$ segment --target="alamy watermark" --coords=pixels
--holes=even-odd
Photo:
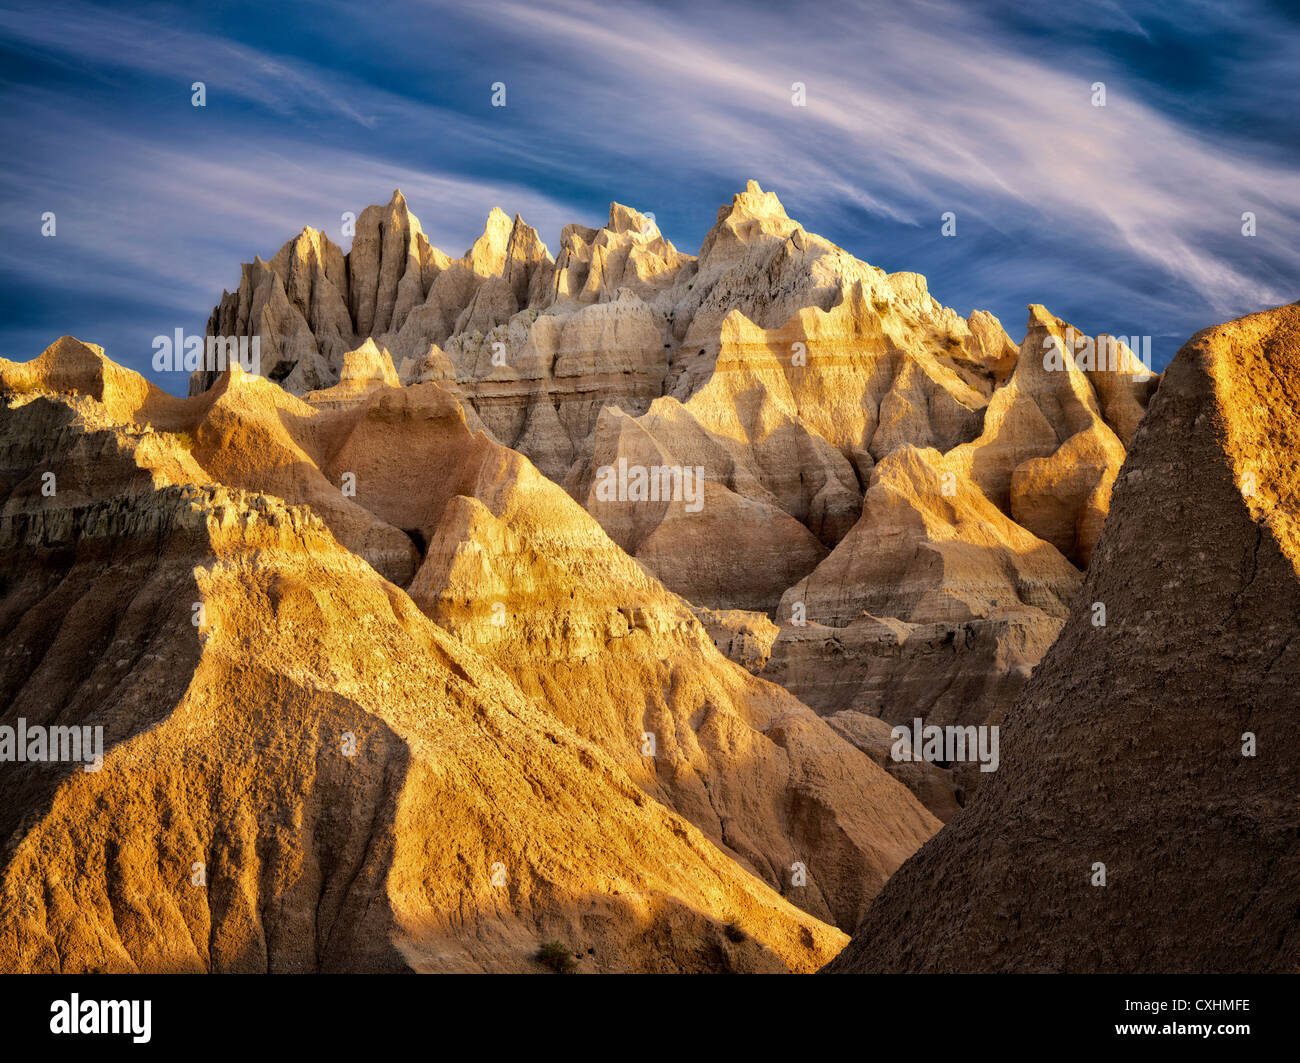
[[[52,1034],[93,1034],[130,1035],[134,1043],[148,1043],[151,1038],[151,1000],[119,1000],[81,999],[79,994],[73,992],[68,999],[55,999],[50,1006],[51,1015],[49,1027]]]
[[[923,761],[950,764],[960,762],[979,761],[981,772],[995,772],[999,764],[999,729],[998,725],[986,726],[924,726],[921,718],[915,718],[911,730],[900,725],[891,729],[891,738],[894,743],[891,752],[892,759],[897,762]]]
[[[173,336],[159,335],[151,341],[154,352],[152,364],[156,372],[193,372],[201,370],[223,373],[230,364],[238,364],[246,373],[260,375],[260,336],[221,337],[217,336],[200,337],[196,335],[186,336],[183,329],[177,327]]]
[[[699,513],[703,507],[704,466],[655,466],[629,465],[625,458],[619,458],[616,466],[606,465],[599,467],[596,474],[595,497],[598,502],[658,502],[663,501],[684,502],[684,510],[689,513]]]
[[[1077,332],[1072,326],[1065,329],[1065,348],[1053,333],[1044,338],[1043,368],[1048,371],[1066,371],[1065,351],[1069,351],[1077,368],[1085,372],[1129,372],[1138,380],[1151,374],[1151,336],[1116,336],[1102,335],[1096,339]],[[1127,346],[1138,365],[1121,357],[1121,346]]]
[[[0,725],[0,763],[15,762],[53,763],[82,761],[86,772],[98,772],[103,766],[103,726],[28,726],[25,718],[19,717],[16,726]]]

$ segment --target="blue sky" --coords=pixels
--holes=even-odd
[[[601,224],[611,198],[654,213],[665,236],[693,253],[722,205],[752,177],[779,194],[792,217],[876,266],[925,273],[936,298],[962,312],[991,309],[1019,342],[1028,302],[1040,302],[1085,331],[1150,336],[1158,369],[1196,328],[1300,297],[1300,17],[1283,2],[820,3],[638,2],[319,3],[93,4],[0,4],[0,137],[6,149],[0,180],[0,356],[28,359],[64,332],[103,345],[115,360],[146,372],[154,335],[201,331],[222,290],[237,285],[240,262],[268,256],[306,224],[323,229],[346,249],[339,218],[402,189],[433,243],[454,256],[466,250],[493,206],[524,215],[554,250],[564,223]],[[956,212],[957,236],[940,237],[940,215]],[[192,82],[206,82],[207,107],[191,107]],[[42,212],[56,212],[57,236],[41,237]],[[492,83],[506,83],[507,107],[491,107]],[[806,84],[807,107],[790,105],[794,81]],[[1242,236],[1242,212],[1256,213],[1257,236]],[[1093,107],[1091,85],[1105,82],[1107,106]]]

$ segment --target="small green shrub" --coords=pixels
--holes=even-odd
[[[555,972],[561,974],[571,973],[578,967],[572,949],[559,940],[553,940],[543,943],[540,947],[534,958]]]

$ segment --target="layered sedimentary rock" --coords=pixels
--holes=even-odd
[[[852,710],[903,722],[919,715],[937,724],[986,722],[990,706],[1008,703],[1058,631],[1082,576],[1057,550],[1013,522],[970,482],[959,477],[957,462],[934,451],[904,447],[878,465],[858,524],[817,569],[786,592],[779,611],[782,628],[764,673],[790,688],[821,713]]]
[[[495,440],[523,454],[585,507],[615,543],[670,589],[716,617],[761,612],[779,627],[779,637],[720,637],[727,622],[710,628],[717,646],[747,668],[783,685],[822,714],[854,710],[897,720],[991,722],[1010,703],[1058,630],[1104,521],[1114,478],[1156,380],[1124,344],[1086,337],[1035,305],[1019,350],[994,316],[979,310],[964,318],[932,297],[921,275],[881,271],[807,230],[787,215],[777,196],[753,183],[722,207],[696,258],[675,250],[648,216],[614,203],[604,229],[566,226],[554,261],[533,228],[495,209],[481,238],[457,261],[432,251],[401,196],[362,213],[339,298],[330,293],[336,258],[322,235],[305,232],[222,300],[208,331],[256,332],[255,305],[279,306],[262,370],[298,394],[305,390],[299,366],[326,366],[309,397],[315,406],[354,404],[387,378],[387,358],[407,387],[441,383]],[[401,582],[409,577],[409,550],[361,528],[339,532]],[[314,321],[328,321],[315,350],[298,357],[280,339],[314,333]],[[283,312],[277,283],[297,316]],[[196,376],[195,391],[218,378]]]
[[[862,712],[901,724],[919,717],[932,724],[996,724],[1059,632],[1102,526],[1125,450],[1092,386],[1093,375],[1074,360],[1080,338],[1042,307],[1033,306],[1015,368],[987,402],[978,436],[944,451],[901,443],[882,456],[873,469],[858,523],[812,573],[785,591],[776,616],[782,627],[764,672],[821,713]],[[1126,360],[1109,377],[1112,410],[1126,411],[1145,402],[1155,379],[1140,364]],[[984,780],[971,764],[956,767],[961,789],[972,790]]]
[[[357,349],[344,354],[338,382],[331,387],[310,392],[303,398],[316,408],[334,408],[356,404],[377,388],[398,386],[400,381],[389,354],[376,346],[373,340],[368,340]]]
[[[932,299],[918,274],[885,274],[789,221],[774,195],[750,190],[721,212],[673,317],[691,321],[675,354],[667,393],[639,417],[611,407],[601,414],[589,452],[572,470],[566,483],[617,540],[678,592],[707,607],[773,610],[783,591],[814,568],[859,519],[863,489],[877,460],[903,442],[949,448],[977,433],[983,408],[1012,345],[991,315],[970,324]],[[682,466],[701,469],[708,491],[702,511],[693,519],[684,505],[629,508],[608,505],[599,495],[598,471],[621,463],[643,467]],[[717,547],[702,553],[699,540],[727,527],[744,527],[745,535],[713,536]],[[711,294],[697,305],[692,293],[698,284]]]
[[[323,234],[307,229],[270,259],[245,266],[238,290],[224,293],[207,329],[215,337],[261,336],[262,372],[297,394],[337,383],[345,354],[369,338],[388,350],[404,381],[447,379],[477,410],[500,441],[517,448],[555,479],[590,456],[589,438],[601,409],[610,406],[638,415],[665,393],[685,401],[713,376],[721,349],[771,346],[787,363],[791,345],[800,342],[817,352],[807,373],[793,374],[812,401],[813,430],[846,452],[868,450],[882,396],[898,373],[903,349],[923,359],[925,380],[900,382],[918,393],[897,395],[885,412],[886,436],[915,427],[910,442],[937,442],[978,421],[966,407],[980,407],[1014,360],[1014,347],[994,317],[980,311],[965,320],[932,299],[916,273],[884,274],[789,219],[776,196],[753,183],[723,208],[697,259],[675,250],[648,217],[615,202],[604,229],[566,226],[555,261],[528,224],[494,209],[476,244],[456,261],[431,247],[399,191],[386,207],[369,207],[358,217],[352,251],[346,257]],[[954,392],[956,407],[936,410],[937,426],[916,425],[915,401],[936,401],[935,387]],[[876,393],[846,392],[837,365],[854,377],[880,377]],[[213,369],[194,376],[192,391],[206,390],[220,374]],[[724,383],[696,407],[729,399]],[[841,351],[846,335],[856,339],[860,352]],[[806,311],[828,311],[848,304],[825,320]],[[722,325],[733,313],[738,319],[727,334]]]
[[[966,808],[888,883],[832,971],[1026,971],[1295,972],[1300,969],[1300,851],[1298,836],[1300,669],[1300,477],[1294,457],[1300,447],[1300,303],[1204,330],[1185,345],[1168,368],[1132,443],[1084,584],[1063,630],[1002,722],[1001,766]]]
[[[27,765],[5,790],[3,967],[23,970],[326,969],[529,970],[539,940],[564,939],[590,970],[805,970],[825,962],[857,921],[886,878],[939,824],[908,791],[793,697],[722,657],[687,605],[631,560],[564,491],[486,433],[476,415],[437,381],[394,387],[389,363],[368,348],[347,357],[342,381],[303,400],[233,367],[201,395],[178,401],[67,337],[31,364],[0,363],[6,406],[0,431],[5,720],[106,724],[103,770]]]
[[[694,612],[719,650],[730,659],[739,663],[749,671],[756,674],[763,670],[770,656],[771,648],[780,630],[764,613],[740,610],[715,610],[697,607]]]

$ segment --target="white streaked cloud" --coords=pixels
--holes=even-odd
[[[1196,0],[1172,13],[1158,0],[1038,6],[992,0],[978,11],[950,0],[767,7],[724,0],[652,3],[647,0],[482,0],[474,5],[407,0],[359,21],[355,6],[332,0],[284,15],[287,26],[336,25],[347,38],[332,52],[286,34],[257,48],[198,9],[169,16],[165,27],[147,4],[128,10],[57,0],[40,8],[0,6],[0,43],[73,75],[27,85],[0,71],[0,140],[16,146],[0,175],[0,268],[39,290],[56,335],[86,289],[129,305],[116,325],[88,313],[80,332],[136,337],[139,305],[201,322],[222,289],[238,282],[238,262],[269,255],[306,224],[338,237],[339,218],[402,188],[433,242],[456,256],[476,237],[491,206],[522,213],[553,246],[563,223],[599,224],[598,196],[656,211],[667,236],[693,251],[718,203],[752,176],[779,193],[793,216],[877,264],[944,277],[935,294],[965,311],[997,298],[1004,317],[1030,301],[1095,310],[1101,327],[1185,336],[1195,327],[1300,296],[1300,193],[1294,145],[1247,140],[1196,120],[1216,103],[1181,98],[1176,80],[1163,83],[1090,43],[1102,31],[1140,48],[1165,37],[1174,17],[1207,42],[1234,25],[1229,5]],[[1252,25],[1269,48],[1225,50],[1235,88],[1219,114],[1279,117],[1300,83],[1300,39],[1256,5]],[[947,209],[957,210],[965,239],[942,241],[924,266],[913,259]],[[42,209],[60,210],[58,243],[31,238]],[[191,80],[208,82],[210,106],[202,113],[187,107]],[[508,81],[509,110],[486,107],[489,84]],[[1242,210],[1258,212],[1259,237],[1238,234]],[[1109,107],[1090,107],[1089,85],[1106,81]],[[808,107],[791,107],[791,82],[807,84]],[[665,223],[672,216],[695,218],[686,232]]]
[[[1200,295],[1222,315],[1293,299],[1300,293],[1300,247],[1293,241],[1300,216],[1300,185],[1294,170],[1224,153],[1221,146],[1174,122],[1143,100],[1142,86],[1104,64],[1015,50],[978,19],[945,2],[881,15],[869,5],[764,12],[725,4],[709,5],[707,18],[684,18],[636,1],[615,6],[584,0],[543,5],[501,0],[477,7],[486,23],[513,28],[550,50],[584,56],[579,75],[561,67],[548,74],[546,90],[577,100],[596,71],[656,102],[634,117],[590,103],[571,135],[589,142],[622,143],[624,151],[672,151],[687,164],[729,166],[741,158],[809,206],[834,209],[849,193],[868,209],[929,224],[940,207],[994,218],[1020,211],[1124,258],[1134,256]],[[1290,288],[1261,280],[1250,261],[1260,251],[1290,264],[1299,283]],[[1249,209],[1271,216],[1251,245],[1239,236],[1240,214]],[[1097,13],[1134,34],[1146,31],[1116,4],[1103,4]],[[791,107],[790,86],[795,79],[807,84],[808,107]],[[1107,107],[1092,107],[1089,88],[1096,79],[1107,82]],[[1213,250],[1240,240],[1236,259]]]
[[[59,56],[94,71],[128,70],[177,79],[179,93],[189,96],[189,85],[196,81],[285,115],[311,111],[331,113],[371,128],[376,120],[352,103],[357,87],[345,73],[319,71],[306,64],[267,54],[215,35],[161,27],[157,15],[146,17],[108,8],[52,3],[41,7],[26,5],[20,9],[0,9],[0,35],[18,44]]]

